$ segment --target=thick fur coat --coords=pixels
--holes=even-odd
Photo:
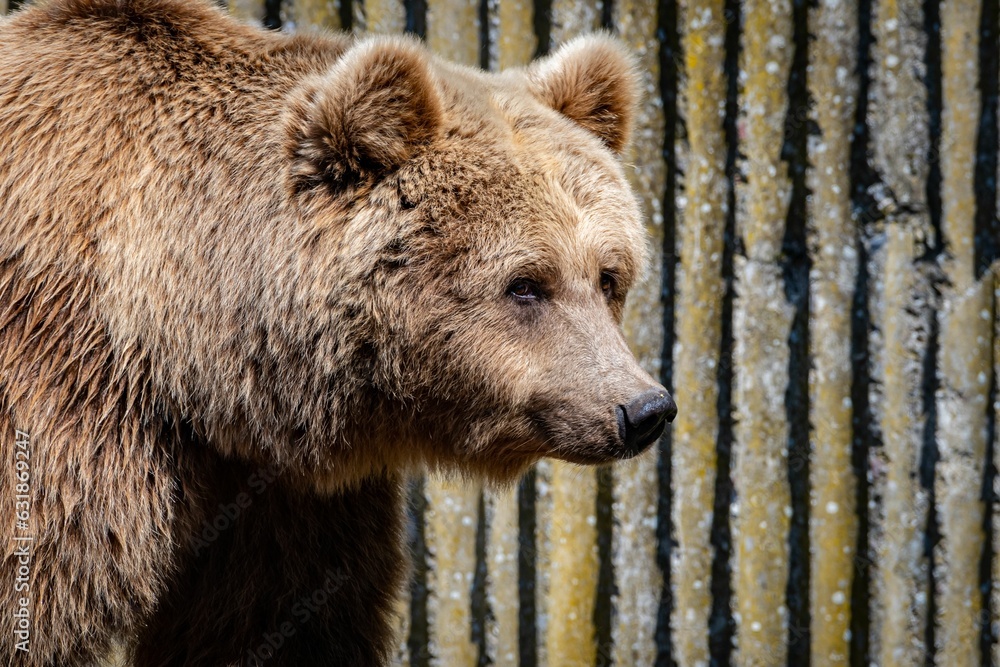
[[[649,444],[627,439],[622,407],[641,392],[665,392],[638,367],[618,330],[625,296],[644,264],[643,227],[617,157],[627,139],[636,94],[631,62],[615,41],[601,36],[581,39],[530,68],[491,75],[439,61],[413,39],[271,34],[239,23],[200,0],[48,0],[0,22],[0,433],[5,459],[0,475],[0,619],[30,615],[30,652],[19,651],[5,624],[0,655],[31,666],[92,664],[114,644],[126,645],[136,665],[383,665],[393,644],[391,610],[406,566],[401,546],[400,478],[418,465],[508,482],[543,455],[589,464],[631,456]],[[16,441],[30,463],[30,481],[17,477]],[[16,549],[30,535],[30,558]]]

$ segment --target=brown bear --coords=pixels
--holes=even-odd
[[[623,302],[645,262],[643,225],[617,155],[627,140],[637,92],[631,60],[615,41],[603,35],[581,39],[528,68],[491,74],[442,62],[411,38],[273,34],[240,23],[204,0],[46,0],[0,21],[0,432],[5,458],[0,476],[0,652],[13,665],[91,665],[115,645],[125,645],[135,665],[384,665],[394,641],[392,611],[403,573],[401,478],[424,467],[508,484],[541,456],[592,465],[637,455],[658,437],[676,410],[666,391],[637,365],[620,332]]]

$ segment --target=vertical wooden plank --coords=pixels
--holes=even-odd
[[[712,526],[719,426],[717,377],[721,342],[723,294],[722,261],[728,202],[724,124],[727,82],[724,70],[726,21],[724,0],[689,0],[679,6],[681,36],[684,59],[681,108],[687,131],[684,190],[678,202],[679,244],[680,259],[677,267],[676,344],[674,350],[674,386],[681,388],[682,404],[673,428],[672,464],[673,494],[672,514],[677,545],[672,552],[671,569],[674,600],[671,622],[675,655],[679,665],[709,664],[708,624],[711,608]]]
[[[489,0],[490,34],[490,65],[492,69],[501,70],[527,64],[535,53],[537,45],[537,39],[534,32],[534,3],[530,0]]]
[[[663,200],[666,178],[666,166],[663,158],[664,117],[659,85],[659,49],[657,39],[657,4],[640,0],[617,0],[613,7],[614,26],[619,36],[638,59],[642,90],[641,105],[636,118],[632,140],[623,158],[631,184],[639,199],[653,250],[649,274],[630,293],[624,318],[624,332],[632,350],[643,367],[654,377],[660,376],[663,341],[663,305],[661,301],[663,229]],[[615,614],[612,627],[613,659],[617,665],[653,665],[656,658],[655,632],[662,578],[656,559],[657,502],[659,489],[656,457],[652,453],[614,468],[613,507],[615,522],[612,549],[617,594],[614,599]]]
[[[991,566],[991,622],[995,638],[1000,627],[1000,475],[993,476],[992,500],[993,556]],[[993,360],[994,383],[1000,383],[1000,305],[1000,270],[1000,266],[994,265],[991,270],[993,279],[994,299]],[[993,463],[995,470],[1000,470],[1000,429],[995,428],[993,444]],[[1000,424],[1000,391],[994,397],[993,411],[995,424]],[[1000,665],[1000,642],[993,642],[992,647],[992,665]]]
[[[536,591],[535,598],[537,622],[537,659],[539,667],[547,667],[548,663],[547,641],[549,618],[549,592],[551,584],[552,541],[551,528],[555,506],[552,488],[553,480],[553,469],[557,462],[545,460],[536,464],[535,493],[535,510],[536,518],[535,529],[536,565]],[[596,497],[596,477],[593,489]]]
[[[549,538],[547,598],[546,602],[545,653],[549,665],[594,665],[596,657],[595,629],[593,621],[598,570],[596,539],[596,478],[593,470],[574,466],[560,462],[552,462],[550,484],[552,504],[548,525]]]
[[[744,42],[741,56],[740,129],[743,140],[745,186],[738,190],[737,224],[746,252],[735,260],[734,347],[736,423],[733,452],[733,479],[738,498],[733,508],[736,662],[740,665],[767,667],[785,663],[788,613],[785,596],[788,574],[788,538],[791,514],[787,459],[788,426],[784,398],[788,384],[789,336],[793,312],[785,297],[780,254],[791,189],[786,165],[781,159],[787,101],[786,90],[792,55],[792,1],[747,0],[744,6]]]
[[[984,508],[980,496],[986,452],[986,417],[992,349],[992,285],[979,280],[961,293],[946,295],[939,317],[941,337],[939,375],[940,386],[937,393],[938,421],[937,435],[940,457],[936,469],[935,487],[942,539],[935,551],[935,578],[938,584],[938,607],[935,663],[944,667],[970,667],[981,663],[979,644],[982,596],[979,586],[979,565],[984,544],[982,525]]]
[[[432,477],[427,484],[428,507],[427,541],[431,562],[428,572],[428,610],[433,664],[445,667],[472,667],[477,664],[478,650],[472,639],[471,591],[476,567],[475,542],[481,486],[466,481]],[[426,42],[434,52],[454,62],[474,66],[479,62],[479,33],[477,5],[471,0],[436,0],[428,5]]]
[[[916,261],[931,236],[926,194],[928,171],[929,132],[926,88],[924,84],[926,40],[922,0],[875,0],[872,25],[874,36],[872,78],[869,113],[873,166],[881,181],[870,192],[886,216],[884,232],[871,231],[870,310],[874,326],[869,339],[869,352],[873,361],[870,403],[883,446],[872,450],[869,463],[873,504],[869,521],[873,592],[870,610],[870,651],[874,660],[885,667],[900,667],[925,663],[924,641],[927,616],[927,564],[923,554],[923,532],[927,519],[927,496],[921,487],[919,474],[925,418],[922,394],[923,366],[927,354],[929,297]],[[917,280],[901,284],[898,280]]]
[[[288,29],[305,28],[321,28],[333,30],[341,29],[340,14],[340,3],[346,0],[288,0],[283,9],[283,21]],[[244,0],[232,0],[238,2]]]
[[[551,36],[554,47],[576,36],[594,31],[600,28],[603,8],[603,0],[551,0]]]
[[[850,155],[857,93],[856,50],[858,35],[857,3],[853,0],[830,0],[816,4],[811,11],[811,32],[815,37],[810,50],[810,93],[814,103],[811,113],[820,131],[809,142],[809,189],[812,194],[809,209],[809,238],[812,261],[810,280],[810,330],[813,361],[810,377],[811,432],[810,485],[810,610],[811,664],[815,667],[848,663],[850,648],[850,604],[856,540],[855,481],[851,466],[852,408],[851,310],[858,265],[857,236],[851,213]]]
[[[228,10],[235,17],[245,21],[251,21],[259,24],[263,21],[265,14],[264,0],[228,0]],[[0,11],[2,11],[2,6],[7,0],[0,0]]]
[[[873,351],[876,364],[872,374],[882,386],[873,401],[882,442],[882,453],[872,456],[871,465],[877,480],[878,495],[881,499],[872,539],[876,581],[874,606],[878,606],[880,632],[872,647],[873,660],[879,665],[896,666],[924,664],[923,634],[927,611],[927,564],[924,555],[924,530],[927,520],[928,498],[919,481],[921,453],[925,423],[923,402],[924,365],[930,326],[930,282],[924,272],[918,269],[917,260],[924,250],[922,239],[924,230],[919,223],[898,221],[886,227],[872,275],[880,277],[879,292],[873,303],[878,327],[879,345]]]
[[[550,499],[539,493],[537,532],[547,535],[547,541],[540,544],[547,547],[544,579],[543,624],[540,634],[543,645],[539,653],[540,666],[578,665],[582,667],[596,663],[596,636],[593,620],[598,574],[596,519],[597,480],[594,470],[556,461],[540,469],[539,481],[548,487]],[[552,0],[551,12],[553,48],[581,33],[590,32],[600,26],[601,0]]]
[[[354,23],[357,30],[380,34],[391,34],[402,33],[406,26],[406,12],[404,0],[364,0],[354,3]]]
[[[410,661],[408,642],[410,630],[410,606],[411,602],[408,581],[403,589],[400,593],[395,605],[396,647],[391,658],[391,664],[395,667],[409,667]]]
[[[427,5],[427,44],[432,50],[454,62],[471,66],[478,66],[480,50],[479,29],[479,7],[478,0],[435,0]]]
[[[477,664],[478,650],[472,641],[471,592],[475,570],[475,536],[478,512],[479,489],[464,481],[431,477],[427,484],[428,510],[426,516],[426,535],[429,561],[428,574],[428,606],[431,664],[446,667],[471,667]]]
[[[978,85],[979,31],[981,8],[980,0],[945,0],[941,6],[942,50],[942,129],[938,151],[941,163],[942,181],[941,187],[942,229],[948,261],[944,267],[952,290],[961,291],[975,282],[974,252],[975,228],[975,209],[974,176],[977,147],[976,142],[981,104]]]
[[[519,628],[520,616],[519,593],[519,509],[516,490],[487,494],[488,522],[487,556],[488,560],[487,594],[491,615],[488,620],[487,651],[493,664],[515,667],[519,664]],[[493,70],[526,65],[535,53],[536,42],[533,30],[533,4],[525,0],[503,2],[492,0],[488,6],[490,45],[490,66]]]
[[[980,7],[978,0],[947,0],[942,7],[942,61],[943,107],[940,146],[942,181],[942,232],[945,254],[943,264],[945,279],[943,307],[939,314],[940,334],[937,403],[937,438],[940,457],[936,467],[935,492],[942,539],[934,551],[937,587],[936,664],[951,667],[968,667],[981,664],[979,638],[982,597],[978,584],[979,565],[984,545],[982,527],[983,507],[980,495],[986,452],[987,407],[992,343],[992,280],[975,280],[975,203],[974,178],[980,98],[977,86]]]
[[[924,14],[921,0],[874,0],[872,28],[875,42],[873,48],[873,74],[869,114],[872,135],[873,165],[881,178],[885,191],[876,191],[876,198],[884,200],[890,222],[898,220],[892,205],[927,212],[925,192],[928,169],[929,138],[926,88],[923,82],[926,72],[925,64],[926,36],[923,30]]]
[[[518,508],[516,489],[512,489],[502,492],[492,492],[487,495],[487,523],[489,534],[487,545],[487,559],[488,565],[487,594],[491,614],[487,624],[487,652],[493,664],[515,667],[519,664],[519,636],[518,559],[519,555]]]

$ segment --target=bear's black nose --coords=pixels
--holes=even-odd
[[[667,423],[673,420],[677,412],[676,404],[665,389],[659,388],[643,392],[625,405],[617,407],[619,433],[629,455],[636,455],[644,450],[662,434]]]

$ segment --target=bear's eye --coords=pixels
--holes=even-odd
[[[516,279],[507,287],[507,294],[516,301],[521,302],[530,302],[540,299],[542,295],[538,284],[533,281],[526,279]]]
[[[616,280],[613,274],[609,272],[602,272],[600,278],[600,284],[601,290],[606,299],[610,300],[615,296],[616,286]]]

